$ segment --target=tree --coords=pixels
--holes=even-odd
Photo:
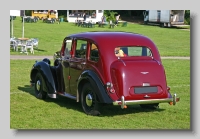
[[[188,25],[190,25],[190,10],[185,10],[185,15],[184,19],[185,17],[184,23]]]
[[[111,10],[104,10],[104,14],[106,17],[106,19],[109,23],[109,21],[113,21],[114,23],[115,19],[116,14],[118,14],[118,13]]]

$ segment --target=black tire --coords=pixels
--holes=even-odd
[[[97,95],[96,95],[94,90],[91,85],[92,84],[86,83],[83,87],[81,94],[81,104],[84,111],[87,115],[91,115],[96,116],[100,115],[99,111],[98,110],[98,106]]]
[[[41,73],[38,72],[36,75],[35,79],[35,83],[34,87],[35,93],[36,98],[40,99],[44,99],[42,100],[46,99],[47,95],[47,93],[43,91],[44,81],[42,76]]]
[[[156,104],[140,104],[140,107],[147,109],[155,109],[159,108],[159,103],[154,103]]]

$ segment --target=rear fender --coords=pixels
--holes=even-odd
[[[44,85],[43,90],[49,94],[53,94],[56,93],[56,90],[54,76],[52,75],[55,75],[55,68],[50,66],[49,64],[43,61],[39,61],[41,62],[36,62],[33,66],[32,70],[31,71],[31,76],[30,74],[31,78],[33,84],[34,83],[34,79],[37,72],[40,72],[42,76],[44,81]]]
[[[100,103],[112,103],[113,101],[109,96],[107,93],[103,84],[99,78],[94,72],[90,70],[87,70],[83,72],[79,78],[78,83],[78,87],[79,89],[77,90],[82,90],[79,88],[82,88],[84,84],[86,81],[90,83],[95,91],[95,92],[98,97]],[[81,92],[79,91],[79,95]]]

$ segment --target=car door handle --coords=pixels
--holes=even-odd
[[[81,65],[85,65],[87,63],[85,62],[81,62]]]

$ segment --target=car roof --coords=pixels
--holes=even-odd
[[[146,42],[147,43],[152,43],[152,41],[148,38],[147,37],[140,34],[125,32],[120,32],[108,31],[104,31],[102,32],[86,32],[75,34],[70,35],[67,37],[71,37],[80,38],[92,40],[98,44],[106,43],[111,42],[112,42],[113,45],[125,45],[129,43],[129,44],[133,44],[133,42],[137,43],[137,46],[141,40]]]
[[[120,36],[121,37],[123,35],[139,35],[139,34],[128,32],[124,32],[116,31],[118,32],[114,31],[92,31],[90,32],[84,32],[70,35],[70,36],[74,36],[81,37],[82,36],[83,37],[84,36],[88,38],[93,38],[93,39],[97,37],[101,37],[105,38],[111,36],[111,35]]]
[[[119,32],[113,31],[104,31],[98,32],[94,31],[96,32],[85,32],[74,34],[67,36],[68,37],[91,40],[92,41],[97,45],[99,50],[102,52],[106,53],[110,53],[115,47],[122,46],[146,46],[150,48],[153,52],[154,53],[158,54],[159,53],[156,47],[156,46],[152,40],[145,36],[140,34],[129,32],[123,32],[117,31]]]

